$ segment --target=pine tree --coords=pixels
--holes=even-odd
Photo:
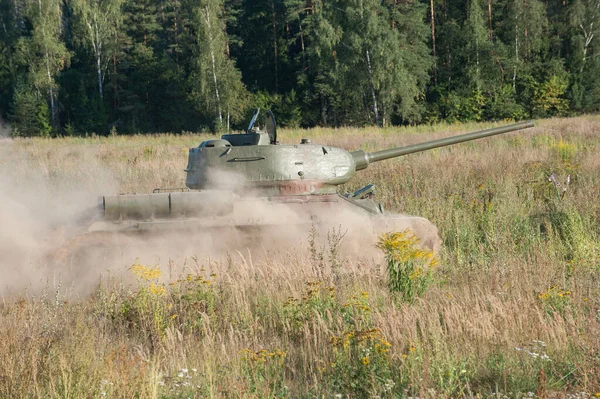
[[[388,66],[393,65],[395,69],[389,73],[384,70],[384,75],[390,79],[387,84],[387,93],[393,94],[395,98],[394,105],[397,115],[402,123],[415,123],[421,121],[424,111],[423,101],[427,84],[430,80],[434,60],[428,42],[430,30],[424,19],[427,13],[427,6],[424,4],[396,1],[392,13],[393,25],[398,33],[397,41],[392,48],[399,57],[399,64],[383,64]],[[384,49],[388,45],[384,44]]]
[[[484,57],[489,54],[484,54],[486,45],[489,40],[489,35],[484,18],[482,8],[479,0],[470,0],[470,4],[466,23],[466,27],[468,40],[469,55],[471,56],[470,65],[471,73],[470,71],[471,78],[477,91],[481,91],[482,87],[482,75],[481,70]]]
[[[336,110],[336,106],[344,108],[335,82],[339,80],[338,73],[335,68],[337,61],[336,47],[341,39],[343,30],[335,16],[338,11],[335,3],[321,0],[286,0],[286,5],[288,12],[288,20],[294,22],[295,31],[291,36],[292,45],[298,49],[296,64],[298,69],[297,81],[304,112],[305,124],[312,125],[319,124],[323,125],[332,124],[336,125],[342,122]]]
[[[158,59],[155,49],[159,41],[160,25],[157,21],[158,15],[158,8],[155,0],[137,0],[124,3],[123,28],[118,36],[119,46],[121,52],[117,66],[119,85],[119,104],[118,115],[125,131],[134,133],[140,131],[155,131],[156,119],[157,115],[152,109],[154,104],[161,101],[160,93],[153,93],[155,83],[158,73]]]

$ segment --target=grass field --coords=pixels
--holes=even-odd
[[[415,267],[428,273],[390,277],[386,264],[349,257],[335,250],[335,240],[322,248],[307,236],[304,247],[260,260],[232,250],[229,256],[214,261],[201,253],[186,259],[164,257],[156,262],[123,265],[94,285],[92,296],[76,296],[56,278],[39,290],[21,288],[24,281],[33,284],[47,265],[32,257],[47,230],[72,216],[69,210],[103,193],[148,192],[156,187],[183,187],[187,148],[206,138],[194,134],[21,140],[0,142],[0,249],[9,256],[0,259],[3,300],[0,306],[0,398],[283,398],[453,398],[462,397],[503,398],[600,398],[600,116],[543,120],[534,129],[374,164],[341,190],[351,191],[371,182],[377,184],[377,197],[389,211],[426,216],[439,227],[445,247],[436,261],[426,261],[410,250],[388,257],[394,267]],[[284,143],[299,142],[301,137],[349,149],[377,150],[489,127],[475,124],[395,129],[339,129],[283,130],[279,133]],[[421,284],[421,296],[404,295],[396,279]],[[401,238],[394,248],[401,250],[409,244]],[[561,188],[548,180],[552,173]],[[34,222],[44,219],[44,229]]]

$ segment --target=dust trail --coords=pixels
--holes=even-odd
[[[116,191],[113,179],[95,160],[93,153],[72,154],[57,146],[50,149],[35,148],[35,142],[18,140],[4,139],[0,141],[0,295],[27,290],[34,291],[68,274],[69,271],[60,267],[50,267],[45,256],[60,244],[66,234],[73,234],[79,227],[78,222],[93,213],[98,194],[104,189],[109,192]],[[67,157],[73,155],[75,163],[81,162],[80,168],[74,168],[72,173],[61,173],[52,162],[52,157]],[[31,151],[46,152],[46,158],[35,156],[30,158]]]

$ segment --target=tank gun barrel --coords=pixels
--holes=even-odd
[[[356,163],[356,170],[361,170],[367,168],[370,163],[419,152],[450,145],[492,136],[519,130],[529,128],[534,126],[533,121],[528,121],[495,128],[492,128],[474,132],[411,145],[373,152],[366,152],[362,150],[355,151],[351,153]]]

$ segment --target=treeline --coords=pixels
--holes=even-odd
[[[596,111],[600,106],[600,0],[47,0],[0,0],[0,110],[2,118],[11,122],[14,135],[22,136],[153,132],[216,131],[239,127],[253,107],[273,108],[282,126],[415,124],[440,120],[467,121],[537,117]]]

